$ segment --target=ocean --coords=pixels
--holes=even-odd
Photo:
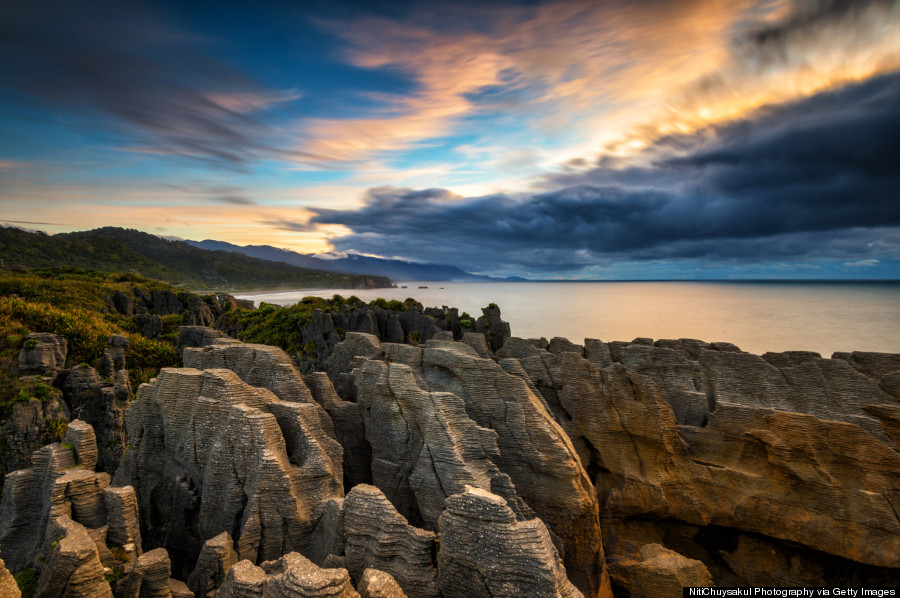
[[[366,301],[381,297],[402,300],[410,296],[426,306],[452,306],[477,317],[490,302],[497,303],[514,336],[532,338],[561,336],[579,344],[586,338],[628,341],[638,337],[663,338],[687,338],[734,343],[743,350],[758,354],[791,350],[815,351],[826,357],[837,351],[900,352],[900,281],[691,281],[627,282],[399,282],[398,288],[367,290],[306,290],[236,295],[240,297],[287,306],[306,296],[354,295]]]

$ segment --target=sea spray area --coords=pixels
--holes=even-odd
[[[20,342],[19,372],[39,378],[49,389],[12,406],[4,438],[33,436],[28,409],[57,410],[68,423],[59,439],[41,446],[5,480],[0,508],[0,557],[17,582],[31,578],[39,596],[63,586],[70,596],[133,596],[142,587],[164,596],[241,596],[244,588],[279,596],[377,596],[386,587],[396,596],[662,596],[693,587],[753,589],[895,587],[899,579],[900,528],[894,503],[899,494],[900,354],[852,351],[826,358],[804,351],[752,354],[729,342],[647,338],[619,341],[520,338],[494,303],[471,315],[450,307],[426,308],[414,301],[311,298],[289,307],[250,307],[220,293],[214,301],[164,289],[146,295],[125,285],[110,306],[127,310],[157,339],[174,338],[182,359],[132,389],[129,369],[137,337],[113,336],[93,364],[71,364],[69,349],[85,354],[81,340],[52,331],[32,332]],[[159,329],[151,322],[177,316],[196,324]]]

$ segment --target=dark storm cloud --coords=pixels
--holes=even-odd
[[[742,33],[738,43],[754,49],[759,57],[771,60],[783,60],[786,46],[791,40],[811,35],[817,35],[824,29],[831,27],[853,28],[859,21],[868,17],[878,11],[888,11],[897,5],[897,0],[801,0],[793,2],[793,12],[786,18],[778,22],[756,27]]]
[[[402,256],[479,268],[517,265],[532,268],[574,269],[607,260],[722,259],[737,261],[794,260],[821,258],[864,260],[886,255],[898,258],[900,215],[900,108],[900,76],[892,75],[758,114],[757,118],[702,132],[690,153],[658,160],[652,167],[619,169],[605,162],[589,172],[563,174],[554,182],[566,186],[523,197],[496,196],[456,199],[446,191],[383,188],[370,191],[366,205],[357,211],[316,209],[312,224],[344,224],[354,233],[332,240],[337,250]]]
[[[0,92],[25,111],[35,105],[53,108],[63,115],[75,114],[78,118],[65,120],[124,137],[126,145],[137,142],[138,150],[181,155],[243,167],[249,160],[260,157],[295,158],[299,155],[281,151],[269,143],[275,133],[253,116],[253,106],[264,107],[290,99],[289,93],[268,89],[203,51],[214,41],[199,38],[172,25],[147,5],[129,1],[66,2],[59,0],[44,2],[13,0],[0,4]]]

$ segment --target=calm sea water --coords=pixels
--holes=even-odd
[[[666,338],[694,338],[706,341],[728,341],[751,353],[793,350],[817,351],[826,357],[837,351],[900,352],[900,282],[841,282],[695,281],[685,282],[425,282],[397,283],[408,288],[345,291],[325,290],[246,294],[239,297],[288,306],[309,295],[329,297],[336,293],[357,296],[367,301],[380,297],[402,300],[410,296],[427,306],[454,306],[477,317],[490,301],[500,305],[503,319],[510,323],[513,335],[526,338],[562,336],[580,344],[584,338],[597,338],[604,341],[631,340],[637,337]]]

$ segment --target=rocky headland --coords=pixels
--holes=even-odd
[[[41,597],[295,597],[307,596],[416,597],[639,597],[680,596],[682,586],[900,585],[900,355],[855,352],[824,357],[808,352],[749,354],[728,343],[685,339],[617,341],[515,338],[493,304],[478,318],[461,317],[453,308],[353,304],[314,309],[296,325],[299,352],[235,339],[255,325],[248,317],[224,317],[223,298],[193,304],[162,294],[136,306],[134,297],[110,297],[110,311],[142,319],[151,335],[167,314],[197,313],[177,332],[183,366],[166,368],[135,390],[130,385],[124,339],[110,337],[99,365],[69,366],[63,338],[35,329],[19,353],[19,374],[47,380],[44,398],[17,408],[2,442],[31,449],[6,478],[0,508],[0,597],[26,595]],[[51,414],[69,422],[62,440],[47,444],[31,429]]]

